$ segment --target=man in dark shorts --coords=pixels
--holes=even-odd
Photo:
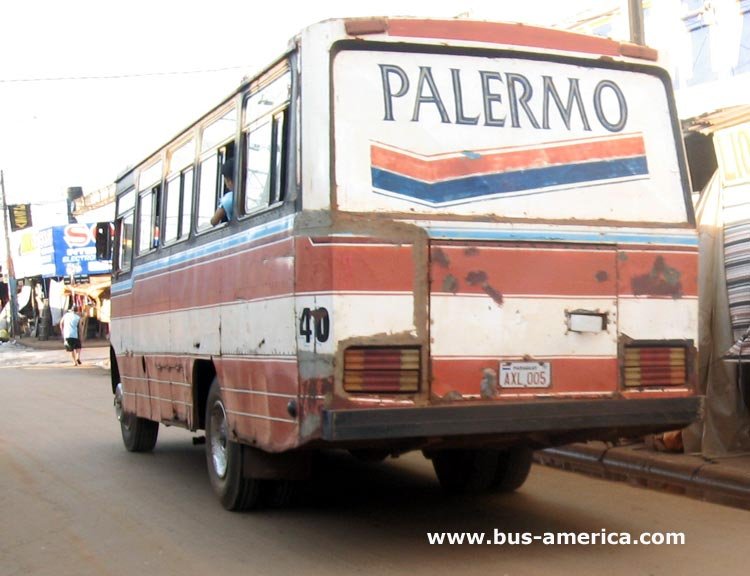
[[[79,365],[82,363],[80,359],[81,342],[79,332],[80,319],[78,306],[75,305],[65,313],[61,319],[60,326],[65,345],[65,349],[71,353],[74,365]]]

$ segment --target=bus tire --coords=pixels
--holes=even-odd
[[[115,390],[115,395],[114,402],[116,414],[120,424],[122,437],[125,448],[130,452],[147,452],[152,451],[155,446],[157,440],[159,429],[159,423],[154,421],[139,417],[134,414],[125,412],[122,407],[123,397],[122,383],[117,383]]]
[[[498,460],[496,450],[477,450],[461,449],[459,450],[445,450],[435,453],[432,457],[433,466],[441,486],[446,492],[453,493],[474,494],[484,492],[490,488],[495,478]]]
[[[284,508],[289,506],[295,497],[299,488],[299,483],[292,480],[282,479],[268,479],[264,481],[262,490],[263,494],[262,499],[264,504],[270,508]]]
[[[496,471],[492,484],[493,490],[497,492],[511,492],[521,487],[526,480],[530,472],[532,461],[533,452],[528,446],[516,446],[509,449],[498,452],[498,459]]]
[[[218,379],[214,377],[207,399],[205,423],[207,468],[211,486],[225,509],[236,511],[252,509],[259,506],[261,481],[245,477],[243,473],[244,446],[230,440],[226,411],[221,395]]]

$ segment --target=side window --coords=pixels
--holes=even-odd
[[[159,207],[160,191],[161,185],[156,185],[148,191],[140,194],[139,198],[138,219],[138,248],[137,253],[142,254],[158,247],[160,234],[159,225]]]
[[[193,169],[192,165],[195,152],[195,145],[194,140],[190,140],[171,153],[170,168],[165,187],[165,195],[164,204],[165,220],[163,238],[165,244],[186,238],[190,232],[193,197]]]
[[[291,77],[288,73],[247,99],[245,105],[245,127],[243,131],[245,160],[243,178],[244,200],[244,211],[247,215],[284,200],[286,184],[287,129],[287,121],[288,107],[291,89]]]
[[[219,171],[219,157],[218,153],[214,153],[200,162],[199,177],[198,214],[197,227],[199,231],[211,226],[210,221],[218,205],[218,201],[219,197],[218,193],[219,183],[218,179]]]
[[[165,188],[165,211],[164,242],[167,244],[179,238],[181,189],[181,177],[178,173],[177,175],[168,179]]]
[[[133,248],[134,226],[134,213],[130,212],[119,220],[119,228],[118,232],[119,242],[119,254],[117,264],[118,270],[125,272],[129,271],[131,267]]]
[[[246,147],[245,194],[245,213],[250,213],[270,204],[271,164],[271,144],[272,124],[269,122],[248,133],[246,139]]]
[[[236,108],[233,108],[203,128],[201,140],[201,157],[198,176],[197,225],[198,232],[212,227],[211,219],[216,212],[225,194],[234,194],[233,190],[228,189],[222,176],[222,167],[230,160],[234,158],[234,140],[237,124]],[[231,213],[227,218],[231,218]]]
[[[116,248],[115,270],[119,272],[128,272],[131,268],[132,257],[133,251],[134,225],[135,190],[133,188],[118,198],[117,205],[116,234],[115,238]]]
[[[141,171],[139,177],[139,184],[137,229],[136,236],[137,240],[136,255],[143,254],[158,247],[160,236],[161,196],[161,184],[163,164],[160,160]]]

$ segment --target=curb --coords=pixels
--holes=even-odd
[[[668,491],[712,502],[750,510],[750,467],[737,467],[691,455],[662,453],[623,447],[611,447],[587,444],[573,444],[565,446],[535,452],[535,461],[543,465],[586,474],[610,480],[625,481],[644,487]]]

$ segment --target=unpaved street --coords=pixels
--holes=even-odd
[[[207,479],[202,446],[193,446],[189,432],[162,427],[154,454],[130,454],[123,449],[112,407],[107,373],[99,367],[45,366],[0,369],[0,575],[70,575],[197,574],[248,575],[325,574],[534,575],[745,574],[750,554],[745,545],[750,519],[749,512],[538,467],[519,493],[488,498],[447,498],[441,493],[428,462],[417,454],[379,464],[362,464],[342,453],[323,456],[318,474],[291,509],[241,514],[225,512],[214,498]],[[483,531],[491,535],[495,529],[507,532],[627,532],[637,535],[644,531],[685,532],[686,546],[560,546],[428,545],[426,532]]]

